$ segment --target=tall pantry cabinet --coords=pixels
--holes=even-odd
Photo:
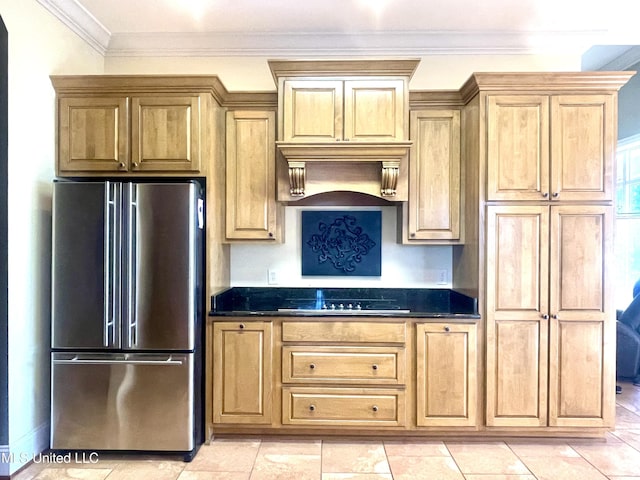
[[[463,115],[468,134],[463,146],[468,174],[465,181],[467,196],[478,199],[467,203],[467,229],[474,232],[467,245],[454,251],[454,270],[478,271],[478,292],[486,329],[486,379],[485,406],[486,424],[489,429],[564,428],[608,428],[615,423],[615,309],[611,301],[610,267],[612,263],[615,150],[617,139],[617,91],[634,72],[588,72],[583,73],[497,74],[475,74],[462,89],[469,99]]]

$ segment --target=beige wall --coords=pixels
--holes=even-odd
[[[49,409],[49,357],[51,222],[51,181],[54,175],[54,94],[48,75],[56,73],[103,73],[104,58],[42,8],[35,0],[0,0],[0,11],[8,31],[9,49],[9,158],[8,162],[9,328],[9,452],[30,456],[48,447]],[[0,475],[7,475],[8,465],[0,465]],[[21,467],[20,462],[11,466],[12,472]]]
[[[110,74],[161,74],[189,73],[194,74],[217,74],[229,91],[274,91],[276,87],[265,57],[156,57],[148,58],[126,57],[107,57],[105,61],[105,73]],[[459,89],[473,72],[518,71],[580,71],[581,58],[577,55],[433,55],[422,57],[419,65],[411,81],[410,88],[415,90],[428,89]]]

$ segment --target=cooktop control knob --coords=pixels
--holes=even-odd
[[[349,303],[347,306],[347,309],[352,310],[353,308],[353,304]]]
[[[339,304],[338,308],[341,310],[344,310],[344,304],[340,303],[342,304]]]
[[[361,310],[362,308],[360,303],[357,303],[355,307],[356,310]]]

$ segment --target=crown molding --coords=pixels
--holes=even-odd
[[[585,49],[597,42],[603,32],[524,32],[446,31],[382,31],[378,32],[340,32],[336,33],[316,32],[295,33],[247,32],[154,33],[113,33],[105,56],[113,57],[156,56],[251,56],[317,58],[362,56],[366,57],[401,56],[407,57],[440,54],[530,54],[543,53],[564,54],[582,54]]]
[[[93,48],[102,55],[105,56],[108,50],[111,34],[100,22],[75,0],[35,0],[48,11],[57,18]]]

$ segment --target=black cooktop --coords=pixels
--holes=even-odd
[[[450,289],[382,288],[298,288],[276,287],[232,287],[212,297],[211,315],[218,315],[248,313],[298,314],[313,313],[330,315],[335,314],[405,314],[464,315],[477,316],[477,300]]]

